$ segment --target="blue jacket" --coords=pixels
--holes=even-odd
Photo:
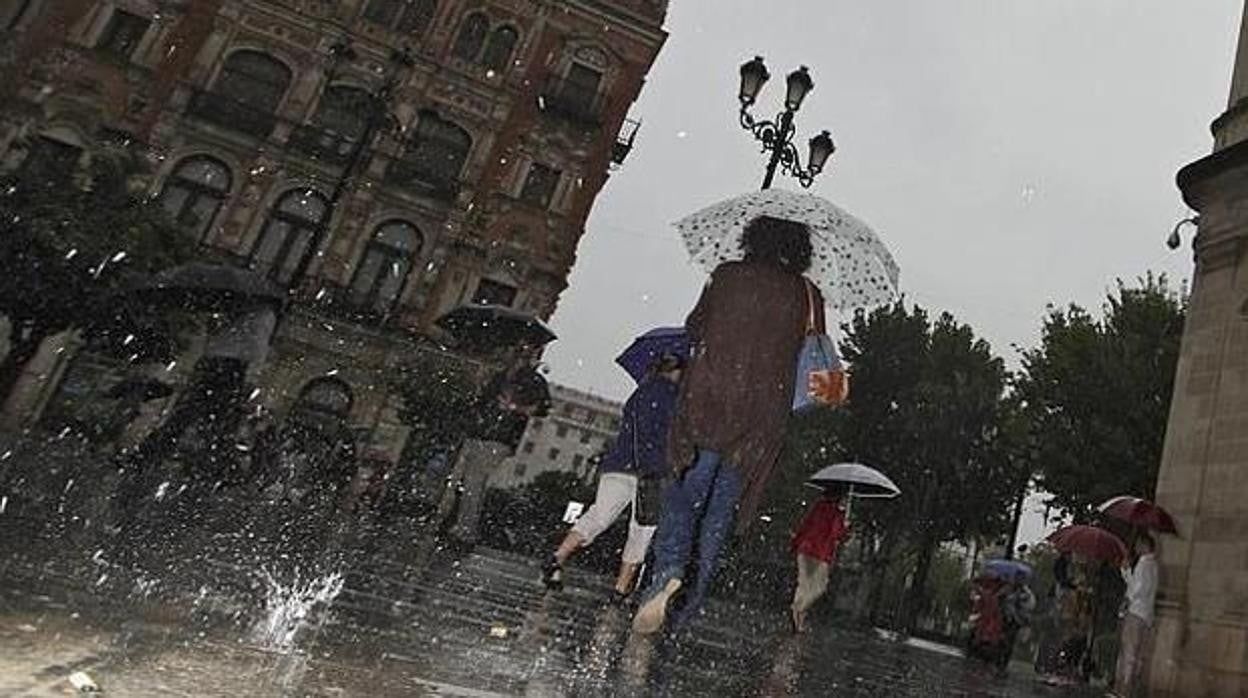
[[[624,405],[620,432],[610,450],[604,455],[599,467],[601,472],[623,472],[645,477],[662,477],[669,469],[666,457],[666,447],[670,421],[676,405],[678,392],[677,384],[665,378],[654,376],[647,379],[637,388]]]

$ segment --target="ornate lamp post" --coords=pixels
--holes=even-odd
[[[366,151],[380,131],[398,123],[391,110],[396,92],[414,62],[409,49],[405,47],[392,50],[381,85],[366,93],[361,132],[346,155],[339,177],[328,201],[326,210],[315,228],[311,239],[291,277],[291,283],[296,286],[301,283],[312,261],[319,251],[327,235],[336,207],[351,185],[359,169],[366,161]],[[357,59],[358,54],[345,37],[332,45],[329,52],[326,87],[334,80],[342,66]]]
[[[807,67],[803,66],[789,74],[786,79],[786,92],[783,111],[773,120],[756,120],[750,111],[770,75],[761,57],[756,57],[740,67],[740,122],[743,128],[752,132],[757,140],[762,143],[762,151],[771,153],[761,189],[770,189],[778,168],[791,175],[805,187],[809,187],[836,149],[829,131],[825,130],[809,141],[809,152],[806,168],[802,167],[798,150],[793,141],[795,134],[794,116],[814,86]]]

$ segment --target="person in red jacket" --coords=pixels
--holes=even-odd
[[[806,628],[805,620],[808,610],[827,590],[831,565],[835,562],[838,547],[851,535],[844,506],[845,494],[843,490],[828,489],[806,514],[793,537],[791,548],[796,557],[797,567],[797,583],[792,604],[792,619],[795,631],[804,632]]]

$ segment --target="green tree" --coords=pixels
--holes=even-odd
[[[139,156],[122,148],[102,147],[90,154],[90,163],[81,174],[57,173],[35,165],[0,178],[0,287],[0,313],[9,320],[9,351],[0,365],[0,399],[9,394],[25,366],[48,337],[67,330],[81,329],[105,336],[116,326],[125,325],[127,333],[160,324],[152,310],[120,302],[118,293],[135,278],[174,265],[190,256],[194,245],[171,222],[160,206],[143,195],[140,179],[146,171]]]
[[[1132,287],[1119,282],[1116,291],[1108,296],[1099,319],[1075,304],[1063,309],[1050,309],[1045,319],[1040,347],[1023,353],[1024,374],[1019,386],[1032,428],[1041,489],[1051,494],[1055,508],[1078,519],[1087,519],[1101,501],[1117,495],[1153,496],[1160,462],[1187,301],[1169,286],[1165,276],[1149,274]]]

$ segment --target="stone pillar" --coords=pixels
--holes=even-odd
[[[1157,501],[1177,517],[1182,538],[1165,537],[1161,545],[1162,580],[1149,681],[1151,696],[1248,696],[1248,258],[1244,255],[1248,234],[1248,75],[1248,27],[1244,25],[1228,111],[1214,122],[1215,153],[1182,169],[1177,180],[1187,203],[1200,213],[1191,296],[1156,495]]]

